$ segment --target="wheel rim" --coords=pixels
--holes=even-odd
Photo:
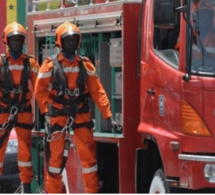
[[[159,169],[160,170],[157,170],[152,180],[150,187],[149,193],[157,194],[162,193],[167,193],[167,189],[165,185],[165,176],[163,170]]]

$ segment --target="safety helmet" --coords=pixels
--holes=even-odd
[[[59,26],[58,27],[56,30],[56,43],[55,41],[56,46],[61,48],[62,46],[61,40],[66,37],[70,35],[78,35],[79,37],[78,49],[80,47],[81,37],[80,29],[74,24],[67,21],[65,22]]]
[[[25,39],[26,35],[26,31],[24,27],[20,24],[16,22],[11,22],[13,23],[8,24],[5,28],[3,32],[3,42],[4,44],[8,44],[8,38],[15,35],[22,35]]]

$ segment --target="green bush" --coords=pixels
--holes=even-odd
[[[57,9],[58,9],[60,5],[60,1],[51,1],[49,4],[49,8],[50,10]],[[40,2],[42,3],[38,3],[38,11],[42,11],[47,9],[47,3],[45,2]]]

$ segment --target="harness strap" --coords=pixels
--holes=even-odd
[[[22,95],[21,104],[25,104],[27,101],[26,97],[28,90],[29,92],[28,84],[28,80],[30,76],[30,68],[29,57],[27,57],[24,61],[24,67],[22,71],[21,82],[22,87],[23,85]]]
[[[85,127],[89,129],[93,128],[94,126],[94,122],[91,120],[90,122],[78,123],[73,123],[72,127],[73,129],[77,129],[80,128]]]
[[[22,108],[20,108],[19,113],[27,112],[31,113],[32,111],[32,107],[30,106],[25,106]],[[0,114],[5,113],[9,113],[11,108],[12,107],[3,108],[5,107],[0,106]]]
[[[45,147],[46,161],[48,174],[52,176],[53,177],[55,177],[61,174],[66,164],[69,152],[68,152],[70,148],[70,143],[71,143],[70,139],[65,139],[65,142],[63,155],[62,164],[59,172],[55,174],[54,175],[51,171],[50,173],[49,167],[50,151],[50,144],[49,142],[45,141]],[[46,133],[45,135],[45,140],[48,140],[47,139],[48,135]]]
[[[24,129],[29,130],[29,129],[32,130],[34,126],[33,122],[32,124],[20,123],[16,123],[16,125],[14,126],[20,127]]]
[[[13,82],[8,66],[8,62],[5,55],[1,55],[2,62],[1,71],[1,81],[4,81],[3,83],[1,82],[2,89],[3,88],[4,88],[8,90],[12,90],[13,86]],[[6,85],[5,87],[3,86]]]
[[[22,123],[17,123],[12,125],[14,126],[11,128],[9,129],[11,129],[15,126],[20,127],[24,129],[32,129],[34,126],[32,122],[32,124]],[[0,124],[0,128],[4,127],[2,126],[4,125]]]
[[[29,59],[28,55],[26,59],[24,59],[24,67],[22,71],[21,82],[20,86],[14,86],[13,80],[8,66],[8,61],[5,56],[6,55],[1,55],[2,63],[2,65],[0,69],[1,71],[0,84],[3,94],[3,96],[1,100],[4,103],[8,105],[12,105],[17,104],[17,103],[19,100],[19,96],[22,91],[22,98],[19,104],[24,104],[27,102],[26,97],[27,92],[29,91],[28,86],[28,81],[30,74],[30,70]],[[11,100],[10,93],[14,93],[14,98],[12,99]]]
[[[75,129],[83,127],[85,127],[89,129],[93,128],[94,126],[94,125],[93,121],[89,121],[91,122],[76,123],[73,123],[72,128]],[[49,132],[52,133],[58,131],[63,128],[63,126],[56,124],[52,126],[51,125]]]
[[[52,88],[57,90],[58,91],[58,95],[56,96],[64,96],[65,89],[68,88],[68,84],[66,83],[68,83],[67,78],[62,66],[58,61],[57,57],[59,56],[57,55],[56,55],[52,56],[52,57],[54,65],[53,69],[52,70]],[[60,80],[60,84],[59,82]]]
[[[64,98],[65,95],[73,96],[77,96],[86,95],[84,94],[86,79],[87,81],[88,76],[87,72],[82,60],[78,62],[79,64],[79,72],[78,77],[76,81],[76,83],[78,87],[77,89],[73,90],[68,89],[68,84],[67,77],[64,71],[62,66],[59,62],[57,58],[57,55],[52,56],[54,66],[52,70],[52,88],[58,91],[57,99],[59,97],[60,98]],[[78,94],[77,92],[78,89]],[[57,100],[56,98],[56,102]]]

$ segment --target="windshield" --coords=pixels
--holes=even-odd
[[[190,11],[190,16],[192,28],[192,59],[191,72],[195,74],[210,75],[215,75],[215,22],[214,17],[215,5],[215,1],[210,0],[191,0]]]

